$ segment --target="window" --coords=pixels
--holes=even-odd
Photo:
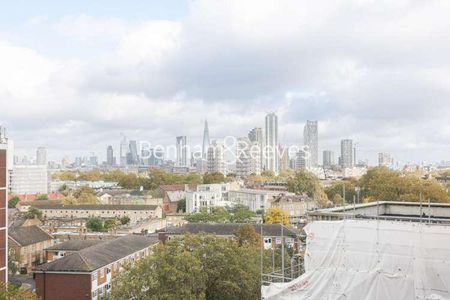
[[[97,290],[95,290],[92,292],[92,296],[93,298],[97,296]]]
[[[106,268],[106,274],[112,273],[111,272],[111,268]]]
[[[93,272],[95,273],[92,273],[92,281],[98,280],[97,279],[97,272]]]

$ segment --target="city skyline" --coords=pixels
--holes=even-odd
[[[282,144],[295,144],[301,140],[301,129],[308,119],[319,120],[320,150],[329,149],[338,154],[340,138],[349,138],[358,142],[358,154],[376,164],[378,152],[387,152],[404,162],[433,162],[449,160],[450,128],[445,109],[450,93],[446,86],[450,76],[446,33],[450,27],[450,22],[445,13],[449,3],[379,3],[358,1],[308,4],[304,1],[280,1],[275,10],[269,1],[232,2],[228,4],[205,1],[172,1],[122,4],[103,0],[95,3],[83,1],[63,5],[53,1],[25,6],[15,3],[5,4],[0,29],[0,105],[9,109],[1,115],[0,123],[8,129],[19,153],[34,153],[37,146],[47,147],[49,159],[57,160],[65,155],[73,157],[93,152],[103,157],[105,145],[113,145],[117,154],[117,135],[121,132],[136,140],[147,140],[160,144],[169,144],[180,134],[187,135],[192,143],[201,143],[203,121],[208,118],[212,139],[229,135],[240,136],[255,126],[264,127],[262,120],[268,111],[275,111],[280,119],[279,140]],[[434,55],[428,55],[431,46]]]

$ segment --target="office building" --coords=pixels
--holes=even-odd
[[[222,173],[222,174],[226,175],[227,173],[225,158],[224,156],[225,148],[222,142],[220,141],[214,140],[208,149],[207,160],[207,172],[211,173],[216,172]]]
[[[185,136],[179,136],[177,137],[176,138],[176,166],[181,166],[185,167],[188,166],[187,161],[187,137]]]
[[[207,120],[205,120],[204,129],[203,139],[202,152],[202,158],[205,159],[207,158],[207,153],[210,143],[209,131],[208,124]]]
[[[130,140],[129,142],[129,146],[127,156],[127,164],[130,165],[138,165],[139,163],[139,156],[138,152],[137,141],[135,140]]]
[[[47,151],[45,147],[38,147],[36,153],[36,164],[39,165],[47,165]]]
[[[394,165],[394,161],[391,155],[392,154],[386,153],[378,153],[378,165],[381,166],[389,167],[389,168],[393,166]]]
[[[335,163],[334,152],[329,150],[324,150],[323,153],[323,167],[326,168],[331,168]]]
[[[47,165],[15,165],[12,171],[10,176],[10,180],[9,191],[15,194],[48,194],[48,182]]]
[[[289,155],[288,148],[280,145],[279,148],[279,155],[280,159],[279,164],[279,168],[280,172],[283,171],[285,171],[289,169]]]
[[[8,167],[7,163],[8,159],[7,153],[8,145],[8,140],[6,137],[6,129],[0,125],[0,281],[6,282],[8,281],[7,258],[8,248],[7,237],[8,239],[7,211],[7,207],[8,191],[7,187]]]
[[[107,158],[106,162],[108,166],[112,166],[115,165],[115,158],[113,152],[113,148],[110,144],[107,148]]]
[[[120,144],[120,155],[119,162],[121,166],[125,166],[127,163],[127,161],[128,145],[126,136],[122,133],[121,134],[122,138]]]
[[[306,168],[314,168],[318,166],[318,121],[310,121],[308,120],[304,127],[303,135],[305,150],[307,152],[306,161]]]
[[[279,171],[279,163],[278,150],[277,152],[278,146],[278,116],[274,113],[269,113],[265,118],[264,144],[263,154],[265,163],[264,164],[264,169],[267,170],[272,171],[277,175]]]
[[[350,139],[343,139],[345,140],[341,140],[341,149],[340,164],[342,168],[352,168],[354,165],[354,160],[355,152],[353,148],[353,141]]]
[[[261,172],[261,153],[259,145],[257,142],[251,142],[249,138],[243,137],[238,139],[237,143],[236,152],[236,175],[241,177],[248,176],[252,174],[259,175]]]

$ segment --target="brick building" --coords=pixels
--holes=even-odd
[[[7,229],[7,173],[8,172],[7,165],[7,149],[8,147],[7,140],[4,133],[5,131],[3,127],[0,127],[0,281],[7,281],[8,272],[7,269],[7,247],[8,249],[7,238],[8,234]]]
[[[141,235],[128,235],[116,239],[97,244],[38,267],[34,271],[34,275],[36,283],[36,291],[39,298],[45,300],[57,300],[61,299],[70,300],[93,299],[103,299],[110,293],[111,289],[112,279],[122,270],[125,263],[133,263],[146,256],[151,252],[151,248],[158,243],[158,239]]]
[[[81,240],[75,239],[73,240],[69,240],[44,249],[45,252],[46,262],[51,262],[54,260],[62,258],[66,256],[80,251],[84,249],[103,242],[105,241],[101,240]]]
[[[17,262],[20,269],[26,269],[28,273],[32,268],[45,261],[44,249],[53,245],[53,237],[39,227],[39,226],[34,225],[32,226],[23,226],[10,228],[9,233],[9,255],[13,255],[13,260]]]

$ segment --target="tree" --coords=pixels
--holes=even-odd
[[[37,198],[37,200],[49,200],[49,198],[47,194],[40,194]]]
[[[97,198],[94,194],[94,190],[91,188],[87,186],[81,186],[81,187],[74,191],[73,196],[77,199],[77,203],[80,204],[99,204],[99,200]]]
[[[19,299],[22,300],[38,300],[38,297],[33,293],[28,291],[24,291],[17,287],[11,284],[3,283],[5,282],[0,282],[0,299],[13,300]]]
[[[15,196],[11,198],[8,202],[8,208],[15,208],[17,204],[20,200],[19,197]]]
[[[118,225],[117,222],[119,222],[115,219],[108,219],[106,220],[105,221],[103,226],[106,231],[113,230],[118,227],[116,226]]]
[[[260,247],[261,245],[261,237],[256,231],[253,225],[248,224],[244,224],[240,226],[239,226],[234,233],[236,241],[240,247],[241,246]]]
[[[345,189],[345,202],[348,203],[353,203],[353,199],[356,195],[356,182],[348,180],[343,180],[339,181],[336,181],[332,183],[330,187],[325,188],[325,192],[327,195],[329,199],[333,199],[334,204],[342,204],[343,197],[344,193],[344,187]],[[339,195],[341,200],[340,203],[336,203],[334,200],[335,195]]]
[[[180,200],[177,203],[177,212],[184,212],[182,213],[186,212],[186,200],[185,198]]]
[[[287,212],[279,208],[268,208],[266,212],[265,219],[265,223],[270,224],[281,224],[288,225],[289,223],[289,217]]]
[[[291,177],[288,181],[288,190],[297,194],[305,194],[309,197],[314,199],[319,205],[323,207],[328,205],[328,198],[323,189],[318,178],[313,174],[303,169],[301,169],[296,172],[295,176]]]
[[[135,268],[128,268],[125,272],[121,272],[114,282],[112,289],[112,295],[114,299],[208,299],[260,299],[260,258],[258,250],[244,246],[240,248],[235,241],[205,234],[197,234],[176,238],[154,247],[153,254],[139,261]]]
[[[385,167],[377,167],[371,169],[360,179],[359,184],[361,188],[361,192],[365,202],[376,201],[411,201],[416,202],[422,200],[422,201],[441,202],[450,202],[450,198],[442,186],[433,179],[428,179],[426,180],[416,176],[400,174],[400,172],[392,171]],[[420,196],[422,193],[422,199]]]
[[[205,173],[203,176],[203,183],[206,184],[221,183],[225,182],[225,177],[222,173],[218,172],[215,172],[211,173]]]
[[[123,225],[126,225],[130,223],[130,218],[126,215],[124,216],[120,219],[120,223]]]
[[[75,205],[79,204],[77,199],[75,197],[71,196],[65,196],[63,200],[63,204],[68,205]]]
[[[101,232],[105,231],[102,220],[98,218],[90,218],[86,223],[86,227],[89,231],[96,232]]]
[[[231,216],[231,220],[229,221],[236,223],[247,223],[251,221],[256,215],[256,214],[248,209],[248,207],[241,205],[235,205],[231,210],[232,215]]]
[[[28,211],[28,212],[25,213],[25,217],[26,219],[30,219],[39,218],[37,219],[42,220],[42,212],[36,208],[34,207],[30,207]]]

